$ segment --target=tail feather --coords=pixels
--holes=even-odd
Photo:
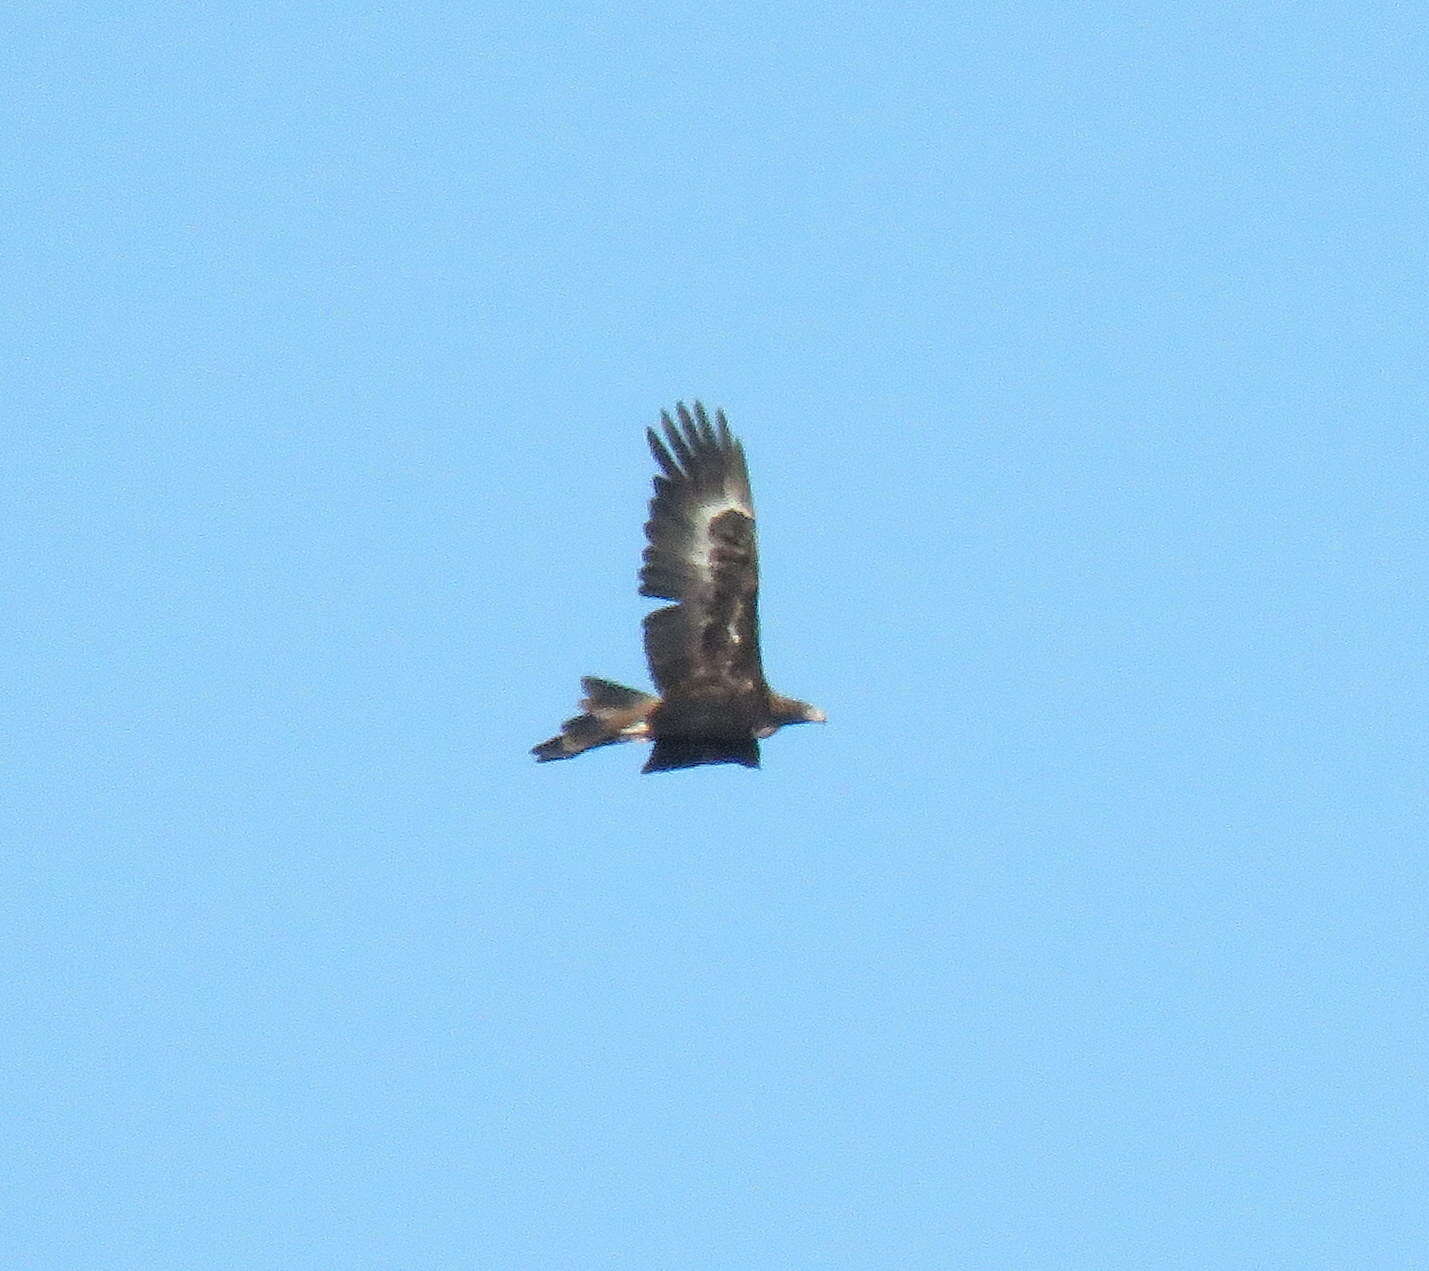
[[[652,706],[658,699],[642,692],[610,681],[595,677],[581,677],[582,689],[586,696],[581,705],[584,710],[593,711],[599,708],[611,708],[621,710]]]
[[[645,721],[658,702],[657,698],[612,682],[593,677],[581,679],[585,697],[581,703],[584,713],[564,721],[561,733],[533,747],[531,752],[539,762],[570,758],[589,749],[633,739],[643,734]]]

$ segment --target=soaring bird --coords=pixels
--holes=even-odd
[[[648,442],[657,466],[638,589],[640,595],[676,602],[650,612],[643,620],[645,652],[658,697],[596,677],[582,678],[582,713],[563,723],[561,733],[532,748],[539,762],[569,758],[595,747],[632,740],[654,742],[644,773],[712,764],[760,765],[759,742],[787,724],[825,721],[825,714],[808,703],[774,693],[765,680],[760,657],[757,610],[758,568],[754,512],[743,448],[718,410],[712,422],[697,401],[692,413],[679,403],[676,421],[662,411],[663,438],[648,428]]]

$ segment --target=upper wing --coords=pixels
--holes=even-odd
[[[744,693],[764,686],[758,643],[757,604],[758,575],[754,512],[742,446],[730,433],[722,411],[716,412],[713,425],[697,401],[692,416],[681,403],[677,408],[678,424],[662,413],[664,440],[648,429],[650,448],[663,473],[656,475],[639,594],[678,602],[650,613],[644,620],[646,654],[654,682],[665,696],[715,692]]]

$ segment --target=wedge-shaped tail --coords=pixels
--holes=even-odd
[[[531,752],[542,762],[572,757],[595,747],[644,737],[648,733],[648,718],[659,702],[658,698],[612,682],[594,677],[584,677],[581,682],[585,696],[581,703],[583,713],[564,722],[561,733],[534,747]]]

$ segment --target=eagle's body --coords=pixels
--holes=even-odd
[[[760,764],[758,742],[786,724],[824,719],[811,705],[773,693],[765,680],[760,659],[757,610],[758,568],[754,513],[742,446],[730,433],[722,411],[711,421],[697,402],[692,415],[680,404],[677,424],[663,414],[664,441],[652,429],[646,432],[661,473],[655,476],[639,594],[674,601],[644,618],[646,655],[660,698],[592,677],[584,679],[583,714],[565,722],[561,734],[532,749],[541,761],[571,757],[596,746],[640,738],[655,743],[646,772],[716,763]]]

